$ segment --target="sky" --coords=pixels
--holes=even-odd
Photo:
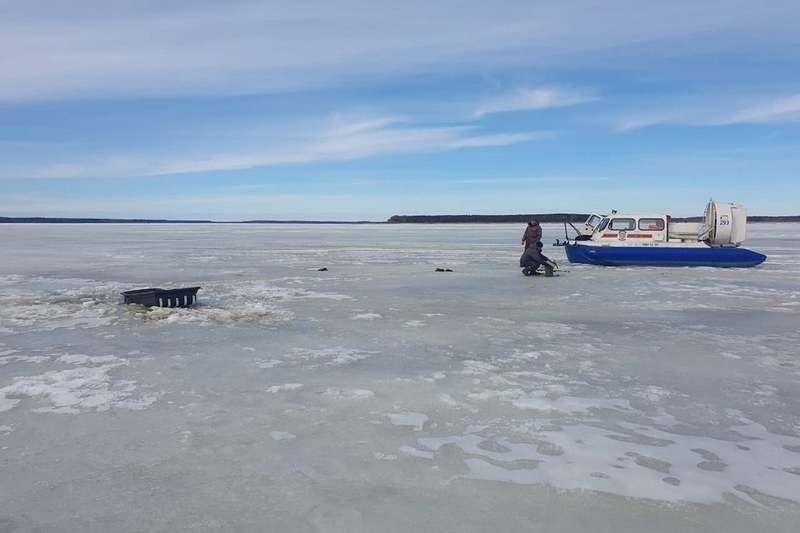
[[[615,210],[700,216],[708,199],[745,205],[750,215],[795,215],[800,213],[800,12],[796,0],[672,0],[668,3],[627,0],[406,0],[397,3],[360,0],[80,0],[0,0],[0,216],[155,218],[211,220],[385,220],[394,215],[583,213]]]

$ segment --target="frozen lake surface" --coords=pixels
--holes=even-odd
[[[795,532],[800,515],[800,224],[750,224],[746,247],[769,255],[766,263],[753,269],[673,268],[609,268],[567,264],[562,249],[548,245],[564,235],[561,226],[544,225],[545,252],[561,265],[559,277],[523,277],[517,267],[523,225],[337,225],[145,224],[96,225],[0,224],[0,503],[1,532],[523,532],[587,531],[600,532]],[[199,304],[185,310],[123,305],[120,291],[150,287],[168,288],[200,285]]]

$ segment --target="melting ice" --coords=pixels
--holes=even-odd
[[[770,256],[755,269],[672,268],[607,268],[568,264],[557,246],[545,250],[562,268],[555,278],[524,277],[516,267],[522,228],[514,225],[246,225],[224,224],[84,225],[0,225],[5,258],[0,265],[0,487],[0,530],[17,531],[576,531],[794,531],[800,515],[800,239],[793,224],[750,225],[747,246]],[[120,292],[136,288],[199,286],[198,305],[183,310],[123,305]],[[545,226],[545,242],[563,238],[563,227]]]

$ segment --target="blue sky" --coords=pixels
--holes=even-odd
[[[654,211],[680,216],[700,215],[708,199],[744,204],[753,215],[800,215],[800,8],[795,0],[672,0],[668,2],[621,0],[406,0],[392,3],[363,0],[113,0],[0,0],[0,216],[64,216],[233,220],[387,220],[391,215]]]

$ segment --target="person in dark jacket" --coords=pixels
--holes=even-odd
[[[526,249],[532,245],[541,241],[542,237],[542,230],[537,219],[533,218],[528,224],[523,235],[521,243],[524,245]]]
[[[523,274],[527,276],[531,275],[541,266],[545,267],[545,271],[549,268],[551,273],[547,275],[552,275],[552,269],[557,268],[557,264],[553,261],[541,253],[543,248],[543,244],[539,241],[534,245],[527,247],[520,258],[519,266],[523,269]]]

